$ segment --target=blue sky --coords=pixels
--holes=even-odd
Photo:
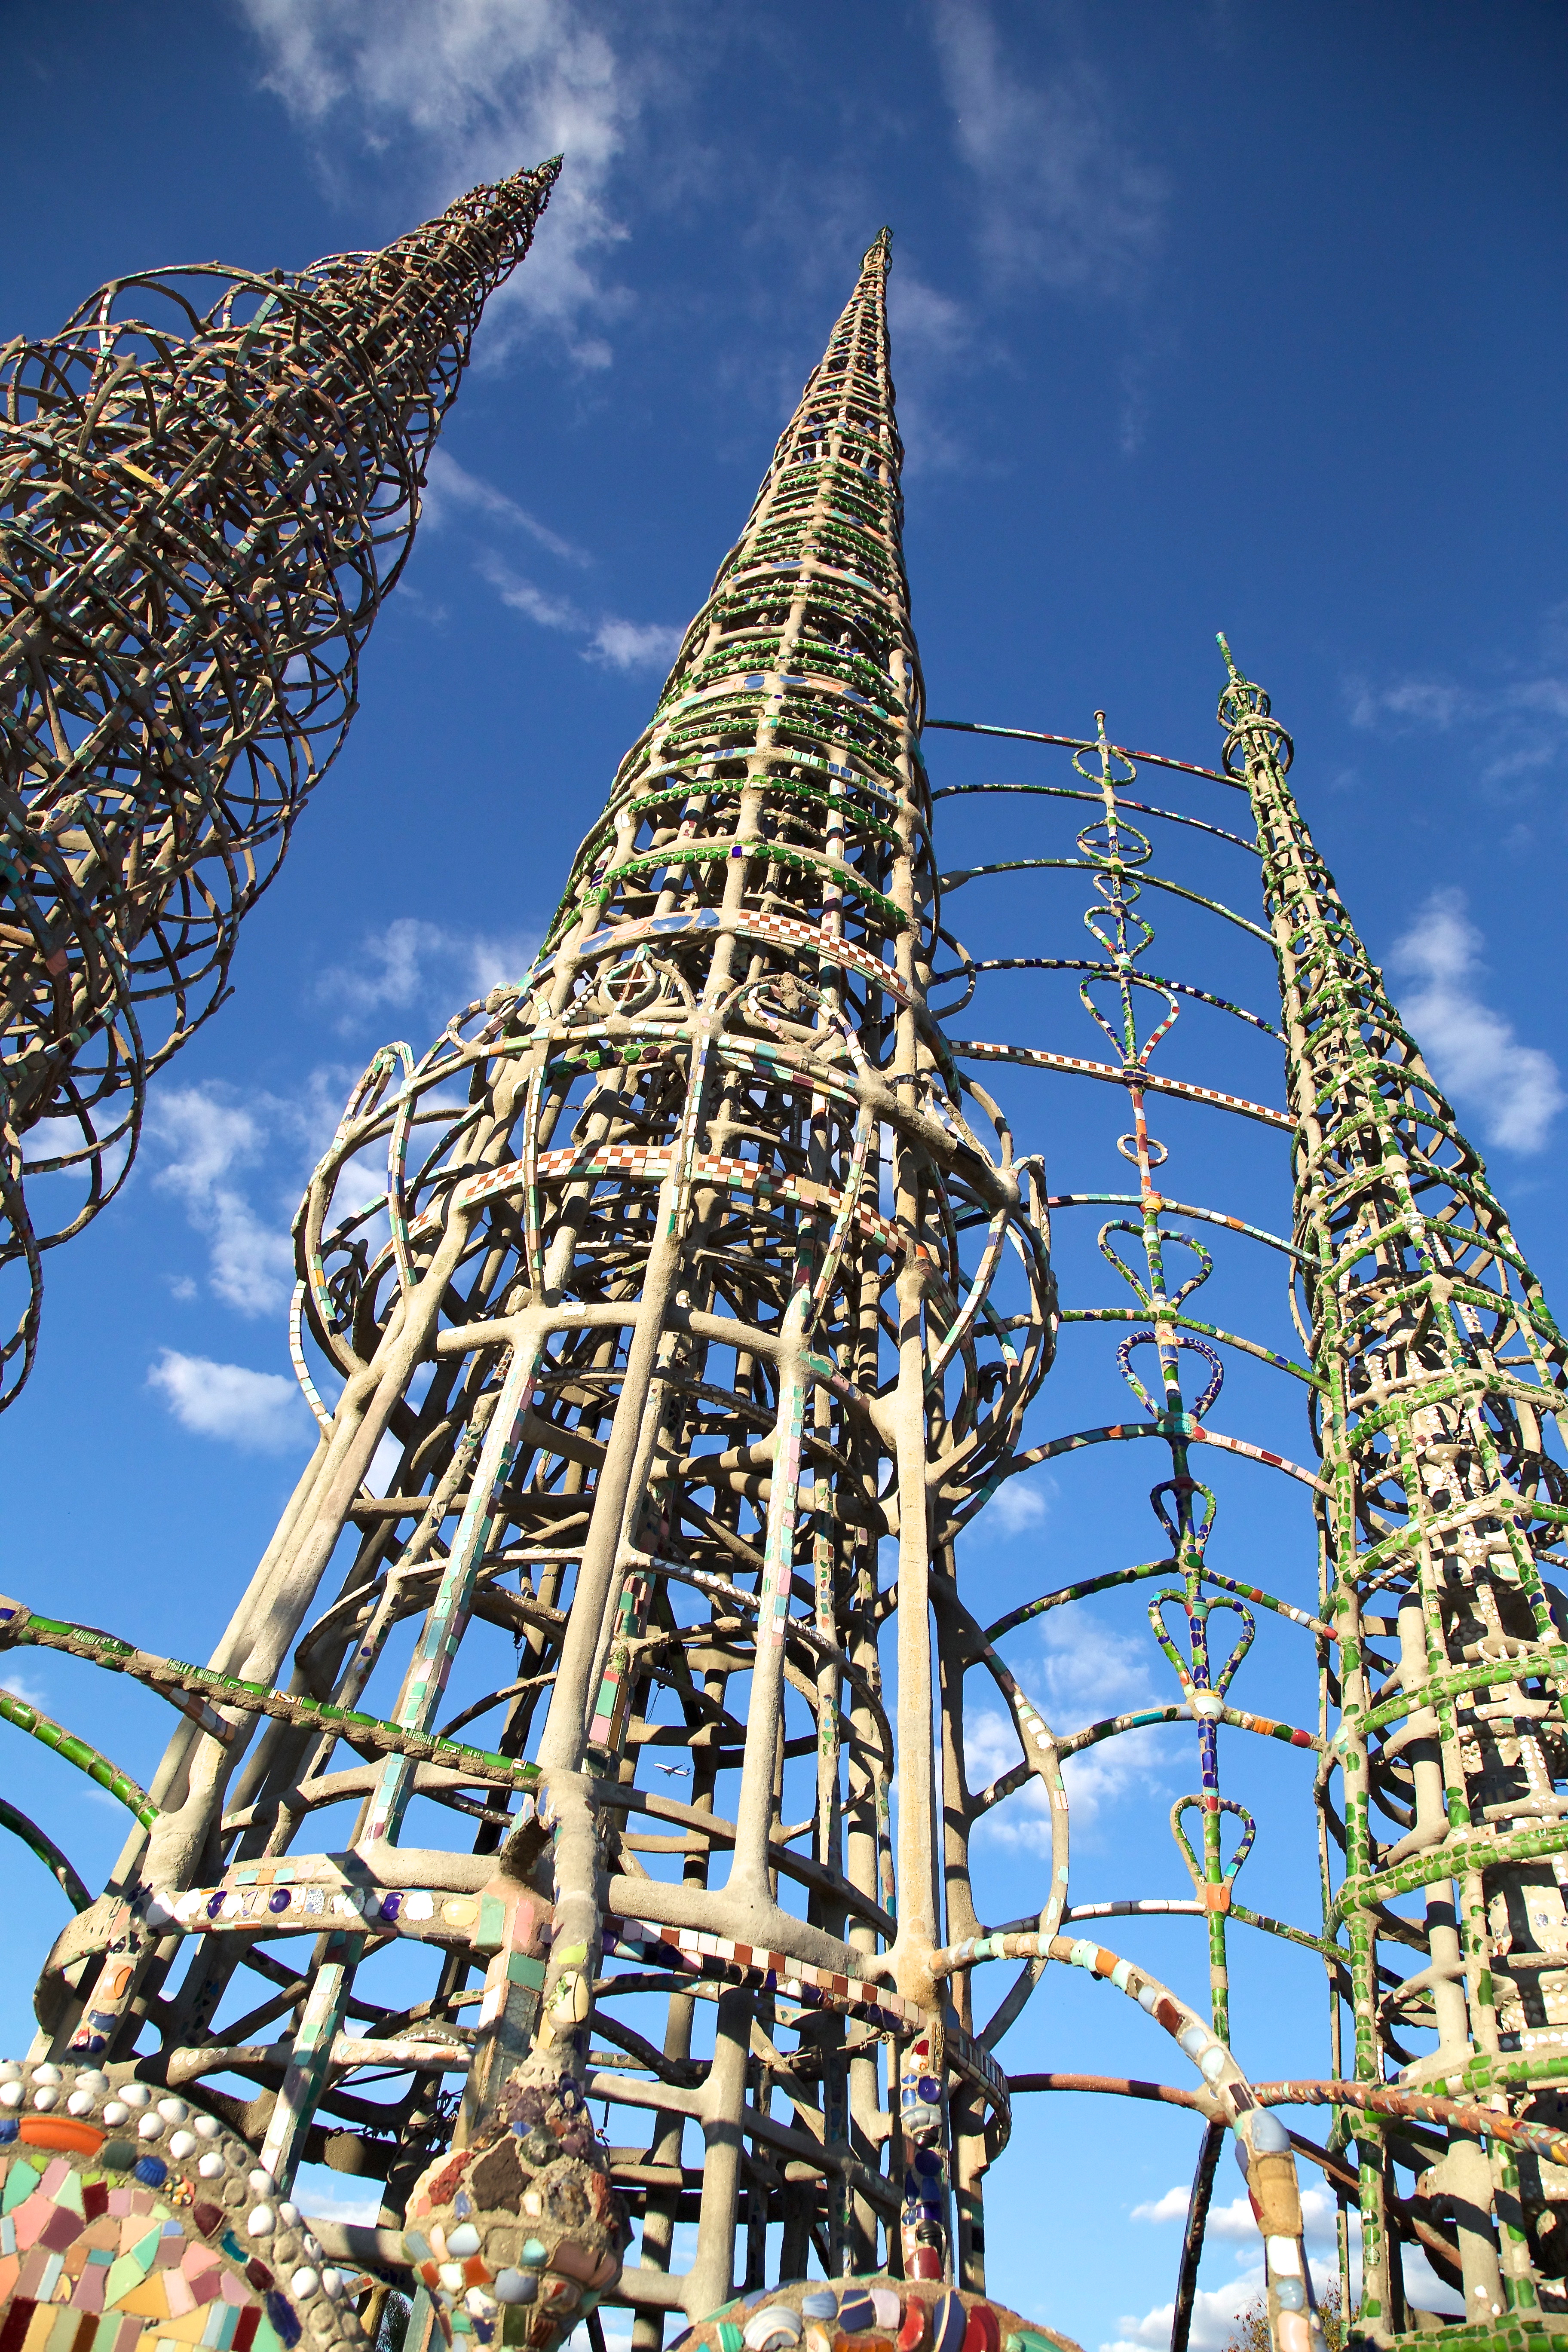
[[[907,444],[908,558],[932,714],[1088,733],[1101,704],[1119,740],[1211,761],[1220,625],[1298,738],[1297,787],[1351,908],[1479,1139],[1559,1311],[1566,1286],[1552,1184],[1564,1108],[1557,1013],[1568,763],[1568,587],[1563,527],[1565,24],[1555,6],[1105,0],[1099,5],[595,6],[528,0],[243,0],[230,6],[82,0],[70,10],[0,9],[8,123],[0,333],[46,334],[105,276],[153,262],[215,257],[264,268],[388,239],[472,183],[564,148],[567,164],[532,257],[493,306],[433,474],[431,511],[364,658],[362,714],[239,950],[237,998],[163,1079],[140,1167],[121,1200],[50,1265],[38,1371],[1,1427],[13,1591],[185,1656],[205,1653],[309,1450],[281,1325],[294,1200],[353,1078],[385,1036],[424,1043],[474,988],[522,965],[681,630],[739,528],[777,432],[881,222],[894,227],[893,354]],[[993,2291],[1097,2346],[1160,2344],[1194,2137],[1186,2117],[1026,2102],[991,2195]],[[987,1615],[1068,1578],[1150,1554],[1143,1467],[1102,1449],[1022,1488],[968,1549]],[[1163,1817],[1193,1769],[1183,1735],[1157,1735],[1079,1780],[1079,1899],[1184,1891]],[[1047,1715],[1067,1725],[1166,1692],[1136,1599],[1009,1650]],[[1172,2072],[1152,2029],[1108,1992],[1051,1981],[1005,2046],[1009,2066]],[[1321,1981],[1307,1965],[1243,1947],[1233,1955],[1237,2053],[1257,2074],[1326,2070]],[[1163,1125],[1183,1197],[1284,1224],[1284,1150],[1267,1134],[1183,1109]],[[1313,1925],[1310,1809],[1299,1759],[1274,1750],[1226,1763],[1268,1822],[1248,1869],[1254,1904]],[[1216,1478],[1228,1571],[1310,1599],[1311,1530],[1295,1496],[1227,1465]],[[994,1072],[1057,1190],[1109,1185],[1119,1098]],[[20,1683],[145,1779],[169,1720],[154,1703],[54,1659],[26,1659]],[[1057,882],[973,886],[952,916],[977,951],[1076,953],[1082,894]],[[119,1844],[116,1810],[16,1735],[12,1786],[96,1880]],[[36,1958],[66,1906],[26,1856],[0,1925],[6,2048],[22,2048]],[[956,1028],[1091,1054],[1096,1040],[1069,991],[1002,982]],[[1261,952],[1162,913],[1161,964],[1268,1012],[1271,974]],[[1126,1406],[1103,1338],[1070,1334],[1036,1418],[1042,1438]],[[942,814],[946,863],[1068,846],[1020,803],[952,803]],[[1226,2180],[1195,2344],[1217,2345],[1258,2243]],[[1279,1101],[1278,1063],[1193,1018],[1169,1066]],[[1207,1318],[1288,1344],[1275,1265],[1221,1259]],[[1224,1426],[1300,1456],[1300,1404],[1243,1363],[1229,1372]],[[1043,1865],[1028,1816],[984,1845],[979,1878],[997,1918],[1026,1908]],[[1268,1630],[1247,1664],[1246,1703],[1310,1716],[1311,1680],[1298,1650]],[[1047,780],[1044,754],[931,738],[934,781]],[[1193,1995],[1204,1983],[1196,1929],[1176,1921],[1121,1938]],[[1064,1296],[1109,1302],[1091,1238],[1062,1219]],[[1191,864],[1247,908],[1245,860],[1219,850]],[[1220,789],[1192,785],[1182,804],[1226,823]]]

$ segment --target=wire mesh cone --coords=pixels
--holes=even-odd
[[[47,342],[15,341],[0,352],[0,1263],[16,1262],[25,1302],[4,1353],[8,1402],[31,1369],[38,1326],[42,1251],[79,1232],[124,1180],[137,1144],[148,1077],[224,999],[241,919],[279,865],[302,802],[336,753],[356,705],[358,651],[412,543],[426,457],[460,378],[486,299],[525,255],[560,159],[468,195],[384,251],[333,256],[300,273],[255,276],[211,264],[111,280]],[[73,1206],[36,1228],[27,1181],[77,1175]]]

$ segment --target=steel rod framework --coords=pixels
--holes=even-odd
[[[0,1260],[16,1265],[25,1295],[15,1332],[1,1350],[0,1405],[16,1394],[34,1360],[41,1293],[40,1252],[80,1231],[123,1181],[138,1142],[147,1078],[224,1000],[241,919],[277,870],[303,801],[336,753],[356,706],[358,651],[412,543],[426,459],[461,376],[485,299],[523,257],[560,165],[559,159],[468,196],[383,251],[333,256],[297,274],[252,275],[212,264],[119,278],[99,289],[47,342],[12,341],[0,355]],[[52,1202],[66,1171],[81,1178],[79,1201],[36,1225],[27,1179],[47,1176]]]
[[[1363,2230],[1360,2336],[1381,2346],[1413,2326],[1399,2247],[1419,2251],[1465,2306],[1454,2340],[1490,2345],[1568,2341],[1564,2075],[1568,2065],[1568,1744],[1561,1711],[1568,1606],[1562,1591],[1563,1341],[1484,1173],[1358,939],[1285,782],[1292,750],[1264,694],[1229,666],[1223,769],[1153,763],[1247,790],[1257,835],[1130,796],[1142,752],[1024,730],[960,730],[1069,749],[1085,783],[952,787],[1104,803],[1068,856],[1012,858],[944,877],[949,891],[983,875],[1045,868],[1091,873],[1100,902],[1085,916],[1101,954],[961,959],[950,980],[1018,969],[1080,975],[1079,994],[1113,1048],[1104,1063],[1040,1047],[952,1040],[954,1055],[1065,1073],[1125,1089],[1132,1128],[1117,1147],[1136,1166],[1139,1190],[1051,1194],[1050,1210],[1123,1206],[1098,1238],[1136,1304],[1062,1308],[1061,1324],[1131,1324],[1116,1360],[1148,1417],[1044,1439],[1018,1459],[1062,1460],[1089,1445],[1163,1439],[1172,1475],[1151,1496],[1172,1540],[1167,1558],[1079,1580],[1011,1612],[965,1663],[989,1664],[989,1645],[1054,1610],[1177,1571],[1149,1613],[1180,1696],[1054,1738],[1061,1760],[1159,1723],[1194,1723],[1201,1789],[1172,1808],[1172,1828],[1198,1898],[1133,1897],[1067,1915],[1194,1916],[1207,1921],[1213,2031],[1228,2040],[1235,1922],[1321,1953],[1328,1972],[1335,2073],[1349,2022],[1353,2079],[1254,2085],[1260,2105],[1315,2099],[1338,2110],[1327,2148],[1292,2139],[1338,2191],[1347,2310],[1352,2300],[1347,2215]],[[1271,1027],[1212,990],[1141,969],[1154,935],[1138,901],[1150,887],[1208,910],[1272,950],[1279,978],[1288,1111],[1151,1069],[1185,1003]],[[1323,1912],[1321,1928],[1266,1917],[1236,1900],[1236,1878],[1258,1834],[1252,1811],[1221,1789],[1221,1734],[1280,1738],[1315,1758]],[[1161,1099],[1211,1105],[1291,1136],[1295,1218],[1289,1241],[1225,1208],[1176,1202],[1148,1110]],[[1282,1471],[1318,1519],[1319,1590],[1285,1598],[1224,1571],[1212,1546],[1216,1498],[1193,1473],[1199,1445]],[[1284,1256],[1305,1361],[1187,1312],[1225,1230]],[[1286,1372],[1304,1388],[1317,1462],[1307,1465],[1211,1425],[1235,1350]],[[1316,1729],[1245,1709],[1230,1685],[1254,1640],[1258,1610],[1313,1636],[1321,1695]],[[1201,2095],[1134,2081],[1044,2074],[1012,2085],[1176,2100],[1206,2116],[1173,2311],[1173,2352],[1187,2343],[1214,2164],[1215,2108]],[[1264,924],[1152,865],[1151,818],[1260,859]],[[1315,2324],[1294,2253],[1268,2249],[1269,2316],[1277,2343]],[[1046,1952],[1036,1935],[986,1935],[942,1958],[953,1966]],[[970,1800],[972,1822],[1026,1784],[1020,1765]],[[1237,1613],[1240,1630],[1216,1672],[1208,1631],[1215,1610]],[[1133,1368],[1140,1345],[1155,1350],[1158,1388]],[[1203,1823],[1201,1854],[1183,1833],[1189,1807]],[[1183,1364],[1196,1360],[1203,1393],[1184,1394]]]
[[[528,980],[464,1011],[424,1059],[389,1046],[359,1085],[301,1209],[295,1351],[321,1443],[209,1672],[12,1609],[10,1638],[78,1648],[187,1709],[111,1887],[59,1939],[40,1996],[50,2053],[97,2123],[124,2071],[189,2087],[259,2151],[251,2193],[272,2217],[303,2158],[326,2155],[386,2182],[384,2216],[443,2325],[545,2346],[612,2289],[657,2346],[667,2309],[707,2315],[745,2283],[891,2268],[930,2294],[894,2309],[908,2341],[998,2352],[997,2317],[984,2303],[981,2177],[1007,2134],[1005,2077],[932,1969],[966,1902],[939,1827],[937,1784],[961,1767],[962,1725],[949,1696],[936,1756],[932,1595],[955,1593],[954,1539],[1014,1460],[1055,1328],[1039,1179],[984,1092],[960,1076],[925,1002],[938,919],[886,328],[887,237],[878,241],[645,732],[626,757]],[[643,2139],[602,2149],[584,2120],[590,2096]],[[402,1958],[433,1946],[429,1997],[410,2006]],[[1065,1846],[1038,1924],[1053,1932],[1066,1899]],[[367,2063],[402,2077],[380,2104],[354,2087]],[[291,1934],[308,1938],[296,1975],[260,1948]],[[489,1716],[496,1749],[459,1748],[451,1735]],[[258,2011],[240,1988],[247,1967],[281,1984]],[[357,1203],[372,1154],[386,1171],[378,1202]],[[249,2038],[278,2017],[292,2021],[281,2049]],[[245,2103],[211,2079],[239,2074],[260,2086]],[[349,1809],[331,1853],[321,1815]],[[1173,2032],[1193,2021],[1155,1986]]]
[[[1104,1060],[1042,1046],[953,1037],[955,1059],[1010,1065],[1120,1090],[1127,1108],[1102,1187],[1049,1193],[1052,1223],[1098,1211],[1098,1250],[1131,1303],[1060,1307],[1065,1335],[1111,1327],[1116,1370],[1137,1401],[1132,1417],[1043,1437],[1016,1453],[1018,1465],[1064,1464],[1094,1449],[1155,1444],[1163,1463],[1148,1498],[1159,1528],[1155,1558],[1075,1580],[1016,1607],[986,1627],[954,1627],[951,1685],[973,1673],[1016,1683],[999,1654],[1010,1638],[1110,1592],[1148,1593],[1149,1631],[1174,1685],[1170,1702],[1121,1712],[1071,1733],[1046,1730],[1058,1767],[1164,1725],[1192,1726],[1197,1785],[1171,1807],[1169,1824],[1191,1899],[1157,1892],[1070,1907],[1054,1940],[1019,1925],[965,1937],[938,1963],[957,1972],[995,1959],[1025,1961],[1015,2000],[1050,1959],[1078,1959],[1071,1928],[1111,1914],[1136,1924],[1190,1917],[1207,1943],[1208,2000],[1181,2045],[1218,2091],[1058,2075],[1017,2078],[1014,2091],[1073,2087],[1191,2105],[1205,2118],[1173,2305],[1173,2352],[1187,2345],[1216,2159],[1227,2132],[1234,2137],[1268,2249],[1268,2322],[1279,2352],[1321,2347],[1291,2161],[1292,2142],[1237,2069],[1229,2047],[1236,1927],[1329,1953],[1321,1936],[1251,1909],[1237,1898],[1237,1881],[1259,1833],[1255,1811],[1226,1788],[1258,1738],[1317,1758],[1322,1733],[1249,1706],[1236,1685],[1263,1613],[1321,1642],[1326,1632],[1313,1590],[1295,1600],[1256,1583],[1247,1558],[1226,1555],[1208,1459],[1282,1474],[1303,1500],[1317,1486],[1316,1471],[1215,1423],[1233,1350],[1311,1385],[1311,1371],[1277,1349],[1192,1312],[1225,1238],[1293,1260],[1292,1245],[1230,1208],[1173,1198],[1173,1150],[1154,1132],[1153,1113],[1184,1103],[1287,1136],[1293,1123],[1283,1108],[1161,1068],[1187,1009],[1278,1040],[1274,1024],[1215,989],[1173,976],[1167,952],[1153,971],[1154,910],[1166,903],[1216,920],[1261,958],[1270,935],[1231,903],[1237,856],[1256,866],[1258,846],[1225,806],[1201,816],[1171,803],[1170,785],[1186,776],[1234,801],[1241,787],[1226,773],[1111,744],[1100,713],[1094,739],[955,725],[950,730],[1037,744],[1071,755],[1071,782],[946,786],[934,799],[1021,803],[1019,817],[1067,815],[1077,828],[1066,851],[966,865],[943,876],[947,898],[982,878],[1015,874],[1083,878],[1093,891],[1077,943],[1037,915],[1030,929],[1058,952],[978,958],[944,932],[955,959],[935,982],[962,989],[943,1018],[953,1020],[990,973],[1031,972],[1068,979],[1110,1048]],[[1029,1789],[1028,1743],[1019,1762],[981,1788],[949,1791],[965,1843]],[[1089,1107],[1057,1098],[1035,1110],[1031,1123],[1055,1136],[1054,1166],[1100,1131]],[[1185,878],[1182,862],[1194,849],[1229,860],[1219,891]],[[1139,778],[1145,765],[1162,772],[1157,796]],[[1050,1423],[1059,1423],[1052,1382],[1042,1399]]]
[[[150,1789],[16,1697],[0,1709],[111,1790],[136,1822],[110,1885],[95,1902],[24,1816],[13,1823],[81,1906],[48,1959],[31,2061],[0,2072],[0,2133],[84,2159],[75,2177],[179,2234],[190,2303],[126,2303],[237,2352],[355,2339],[372,2279],[416,2285],[415,2332],[551,2347],[603,2298],[631,2305],[637,2352],[682,2314],[700,2351],[1022,2352],[1042,2334],[986,2299],[983,2189],[1021,2093],[1074,2092],[1184,2106],[1203,2126],[1173,2308],[1173,2352],[1186,2352],[1219,2155],[1231,2140],[1262,2232],[1273,2352],[1321,2352],[1297,2158],[1334,2189],[1348,2297],[1352,2210],[1363,2229],[1359,2336],[1383,2347],[1410,2336],[1406,2253],[1463,2295],[1465,2344],[1568,2346],[1568,1603],[1556,1585],[1568,1477],[1551,1444],[1565,1386],[1563,1341],[1484,1176],[1353,931],[1288,787],[1290,744],[1260,690],[1229,667],[1220,769],[1027,730],[957,730],[1070,753],[1073,782],[929,787],[906,575],[880,237],[524,980],[464,1009],[426,1055],[385,1046],[357,1086],[300,1212],[293,1350],[320,1442],[210,1667],[0,1601],[0,1643],[56,1648],[136,1679],[183,1716]],[[1153,1444],[1158,1557],[1080,1575],[984,1623],[962,1539],[1000,1483],[1032,1466]],[[1068,1829],[1073,1759],[1168,1725],[1190,1728],[1197,1784],[1169,1812],[1189,1891],[1070,1901]],[[1142,1600],[1173,1696],[1065,1732],[1047,1722],[1001,1645],[1117,1590]],[[1178,2047],[1196,2081],[1003,2071],[996,2051],[1054,1961],[1117,1990]],[[1104,1187],[1058,1192],[965,1069],[988,1061],[1082,1080],[1127,1105]],[[1326,1971],[1331,2074],[1254,2083],[1232,2046],[1233,1969],[1258,1935]],[[1151,1123],[1201,1108],[1289,1143],[1294,1215],[1174,1198],[1173,1153]],[[943,924],[953,893],[984,877],[1051,873],[1089,884],[1088,932],[1026,955],[973,956]],[[984,976],[1065,975],[1106,1042],[1093,1055],[946,1034]],[[1237,1901],[1259,1826],[1247,1765],[1289,1748],[1300,1776],[1282,1845],[1320,1863],[1322,1914],[1309,1926]],[[1069,851],[936,869],[933,803],[1004,794],[1079,824]],[[1026,1917],[986,1928],[971,1898],[971,1841],[1026,1791],[1041,1801],[1049,1853]],[[1026,1429],[1064,1328],[1078,1346],[1109,1325],[1134,1418]],[[1272,961],[1279,1021],[1152,961],[1158,907]],[[1297,1336],[1231,1330],[1192,1311],[1223,1246],[1283,1268]],[[1282,1105],[1164,1066],[1183,1012],[1283,1054]],[[1215,1422],[1228,1369],[1279,1373],[1308,1407],[1310,1461]],[[1220,1493],[1264,1472],[1300,1532],[1264,1586],[1219,1520]],[[1202,1927],[1208,1979],[1203,2010],[1088,1927]],[[1058,1304],[1050,1223],[1089,1208],[1126,1304]],[[384,2184],[375,2229],[305,2223],[289,2198],[300,2164],[321,2160]],[[1264,1620],[1302,1648],[1301,1708],[1257,1710],[1242,1677]],[[964,1733],[969,1677],[1007,1709],[1018,1760],[974,1788]],[[1261,921],[1209,886],[1190,853],[1259,868]],[[0,2297],[48,2301],[44,2266],[0,2244]],[[1276,2110],[1315,2102],[1334,2112],[1326,2145],[1288,2131]],[[999,1959],[1017,1970],[996,2006],[974,2008],[975,1969]],[[1207,796],[1205,814],[1165,804],[1178,778]]]
[[[1336,1635],[1326,1680],[1333,1731],[1321,1774],[1321,1801],[1343,1870],[1325,1890],[1329,1932],[1344,1924],[1357,2079],[1474,2096],[1553,2123],[1568,2080],[1568,1731],[1563,1714],[1568,1609],[1560,1583],[1568,1486],[1559,1452],[1568,1350],[1475,1153],[1394,1009],[1313,845],[1285,781],[1292,750],[1264,694],[1230,668],[1226,764],[1246,779],[1258,824],[1267,903],[1280,975],[1295,1144],[1296,1237],[1316,1376],[1326,1598]],[[1470,2336],[1490,2343],[1550,2310],[1565,2315],[1564,2168],[1453,2125],[1436,2146],[1367,2123],[1360,2138],[1365,2326],[1380,2338],[1401,2323],[1403,2299],[1384,2216],[1394,2164],[1415,2158],[1416,2194],[1457,2248]]]

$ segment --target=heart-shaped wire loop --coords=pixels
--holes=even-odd
[[[1171,1540],[1173,1552],[1179,1557],[1184,1541],[1189,1542],[1201,1553],[1205,1547],[1214,1523],[1217,1507],[1212,1490],[1188,1475],[1163,1481],[1150,1490],[1150,1503]],[[1205,1507],[1201,1519],[1194,1517],[1189,1509],[1189,1524],[1185,1537],[1168,1513],[1162,1498],[1168,1494],[1187,1501],[1194,1496],[1201,1497]]]
[[[1192,1420],[1201,1422],[1217,1398],[1223,1384],[1224,1367],[1216,1352],[1205,1342],[1185,1334],[1167,1333],[1164,1343],[1175,1349],[1186,1349],[1200,1355],[1211,1367],[1211,1377],[1198,1399],[1187,1410]],[[1119,1344],[1115,1359],[1125,1381],[1148,1411],[1155,1413],[1164,1409],[1163,1402],[1157,1404],[1130,1366],[1132,1350],[1142,1344],[1159,1345],[1161,1335],[1151,1328],[1132,1332]]]
[[[1257,1835],[1257,1823],[1247,1808],[1231,1800],[1189,1794],[1177,1799],[1170,1811],[1171,1832],[1182,1853],[1198,1897],[1206,1906],[1228,1911],[1235,1881],[1251,1850]],[[1187,1811],[1194,1808],[1204,1812],[1232,1815],[1242,1826],[1241,1841],[1217,1885],[1206,1879],[1203,1866],[1183,1828],[1182,1820]]]

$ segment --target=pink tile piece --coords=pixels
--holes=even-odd
[[[88,2264],[84,2270],[75,2287],[71,2299],[71,2307],[89,2314],[102,2314],[108,2269],[104,2264]]]
[[[15,2228],[16,2247],[24,2252],[34,2246],[57,2209],[39,2189],[33,2191],[15,2210],[10,2218]]]
[[[57,2259],[45,2248],[36,2247],[23,2264],[16,2284],[17,2297],[30,2297],[36,2300],[43,2299],[43,2282],[50,2263]]]

